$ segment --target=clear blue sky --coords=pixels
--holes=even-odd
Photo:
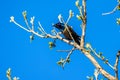
[[[75,15],[79,13],[77,9],[74,4],[75,0],[22,0],[2,0],[0,3],[0,56],[0,80],[7,80],[6,75],[6,70],[10,67],[12,70],[12,76],[16,76],[20,77],[20,80],[86,80],[86,76],[92,76],[95,68],[91,63],[83,54],[78,51],[76,51],[72,54],[71,59],[71,63],[66,65],[64,70],[59,66],[56,63],[62,56],[64,59],[67,54],[68,53],[59,53],[55,51],[58,50],[70,49],[72,48],[68,45],[60,41],[57,41],[57,47],[51,50],[49,49],[48,42],[53,40],[51,39],[42,39],[38,37],[35,37],[35,40],[31,43],[30,44],[29,38],[30,34],[14,25],[14,24],[9,22],[10,18],[10,16],[14,16],[16,21],[20,23],[21,25],[25,26],[25,24],[22,15],[22,11],[26,10],[28,13],[28,18],[35,16],[35,22],[40,21],[46,31],[47,32],[51,32],[52,26],[51,24],[54,23],[58,22],[58,21],[57,17],[60,12],[66,20],[67,19],[69,10],[72,9]],[[100,15],[104,12],[106,12],[110,11],[116,6],[117,2],[114,1],[116,0],[87,0],[87,10],[88,8],[87,14],[88,18],[87,27],[86,42],[88,42],[92,44],[93,48],[95,48],[97,52],[103,52],[104,56],[109,59],[110,63],[113,65],[115,60],[115,56],[118,50],[120,50],[120,27],[116,23],[116,18],[120,16],[120,12],[118,11],[113,14],[105,16]],[[80,26],[79,28],[80,22],[74,17],[74,18],[70,20],[69,24],[71,25],[78,34],[81,34]],[[110,72],[113,75],[113,71],[106,65],[102,64],[104,68]],[[38,25],[36,23],[36,29]]]

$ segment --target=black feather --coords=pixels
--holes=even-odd
[[[69,40],[73,40],[74,39],[75,42],[76,42],[77,44],[80,45],[80,39],[81,39],[80,36],[69,25],[67,25],[67,28],[65,27],[65,24],[59,22],[53,25],[54,27],[56,27],[57,29],[61,31],[65,38]],[[72,37],[70,36],[71,33]],[[69,34],[69,31],[70,31],[70,34]],[[69,29],[69,31],[68,30]],[[68,29],[67,28],[68,28]],[[72,38],[73,37],[73,38]]]

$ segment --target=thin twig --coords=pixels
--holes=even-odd
[[[42,38],[44,38],[46,37],[39,34],[38,33],[38,32],[33,31],[35,30],[29,30],[19,24],[15,21],[12,22],[17,25],[19,27],[26,31],[34,34]]]
[[[15,21],[12,22],[24,30],[28,32],[32,32],[31,31],[22,26]]]
[[[64,22],[63,18],[61,14],[59,14],[58,17],[59,22],[62,23]]]
[[[80,12],[81,20],[83,21],[83,6],[79,6],[79,3],[78,4],[77,8],[78,8],[79,11]],[[79,1],[78,1],[79,2]]]
[[[31,30],[30,25],[29,27],[28,21],[29,20],[25,19],[25,22],[29,30]]]
[[[34,21],[35,17],[33,17],[35,16],[31,17],[30,23],[32,24],[32,30],[34,30]]]
[[[83,12],[82,9],[83,9],[81,5],[79,8],[78,6],[79,12],[80,10],[80,15],[83,16]]]
[[[64,62],[62,67],[64,68],[65,65],[70,58],[70,56],[72,53],[72,52],[77,48],[73,47],[68,54]]]
[[[116,60],[114,65],[115,71],[115,76],[116,80],[118,80],[118,66],[120,54],[120,52],[119,50],[116,56]]]
[[[71,19],[70,14],[66,22],[65,22],[63,18],[63,23],[64,23],[67,30],[70,36],[74,42],[75,42],[75,41],[67,25],[68,21]]]
[[[98,55],[96,51],[91,47],[90,48],[90,49],[95,55],[96,56],[100,59],[103,60],[100,55]],[[114,67],[108,62],[105,63],[114,70]]]
[[[45,38],[47,37],[40,34],[39,33],[32,30],[31,29],[31,33],[32,33],[38,36],[38,37]]]
[[[69,24],[68,23],[71,18],[70,15],[65,23],[65,24]]]
[[[47,34],[43,28],[40,22],[38,22],[39,26],[44,33]]]
[[[61,14],[58,16],[59,21],[63,21],[61,22],[64,23],[65,27],[67,30],[70,36],[74,42],[75,42],[75,41],[67,25],[67,24],[71,18],[69,13],[69,16],[66,22],[64,20]]]
[[[38,29],[42,34],[45,34],[41,29],[39,26]]]
[[[82,24],[82,33],[80,43],[81,43],[80,46],[82,48],[84,48],[85,38],[86,27],[87,21],[87,17],[86,4],[86,0],[82,0],[82,10],[83,8],[82,12],[83,14],[82,19],[83,17]]]
[[[80,13],[81,17],[82,15],[81,19],[83,22],[83,10],[81,9],[83,9],[81,5],[78,9],[79,9]]]
[[[98,77],[101,72],[100,73],[100,69],[95,69],[94,74],[96,80],[98,80]]]
[[[57,50],[57,52],[70,52],[72,50]],[[75,47],[74,51],[76,49]]]
[[[34,24],[32,24],[32,30],[34,30]]]
[[[119,2],[112,11],[106,13],[102,13],[102,15],[106,15],[114,13],[117,9],[117,8],[120,4]]]
[[[70,50],[57,50],[57,52],[70,52]]]

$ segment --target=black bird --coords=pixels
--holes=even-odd
[[[68,25],[67,24],[66,28],[64,23],[57,22],[59,23],[54,24],[53,26],[55,27],[62,32],[62,33],[67,40],[71,40],[75,41],[78,45],[80,45],[80,41],[81,37]],[[69,30],[68,31],[68,29],[69,29]],[[71,36],[72,36],[72,37],[71,38]]]

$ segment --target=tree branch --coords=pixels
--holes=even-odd
[[[59,21],[63,23],[64,23],[64,25],[68,32],[73,41],[75,42],[75,41],[67,25],[69,21],[73,16],[73,14],[72,10],[69,10],[69,16],[66,22],[64,20],[61,14],[58,16]]]
[[[96,56],[103,61],[110,67],[114,70],[114,67],[107,61],[109,60],[105,61],[107,60],[103,58],[102,53],[101,55],[97,55],[99,54],[91,47],[93,46],[89,46],[89,48],[94,54]]]
[[[104,70],[94,58],[92,55],[91,57],[91,55],[88,51],[84,50],[82,50],[82,51],[87,58],[91,61],[96,68],[96,69],[100,69],[99,70],[103,76],[104,76],[108,79],[111,80],[115,80],[115,77],[110,74]]]
[[[114,13],[117,9],[117,8],[120,4],[119,2],[112,11],[106,13],[102,13],[102,15],[106,15]]]
[[[69,41],[65,39],[64,40],[61,36],[57,35],[56,37],[64,42],[65,42],[75,47],[81,51],[82,49],[82,51],[87,58],[91,61],[96,68],[100,70],[100,71],[103,75],[104,76],[108,79],[111,80],[115,80],[115,77],[111,75],[103,69],[95,59],[96,58],[92,57],[90,53],[84,49],[79,46],[80,45],[75,44],[72,42],[69,43]]]
[[[86,8],[86,0],[82,0],[82,4],[83,12],[82,11],[83,15],[82,25],[82,29],[81,42],[81,46],[80,44],[81,48],[84,48],[85,37],[86,27],[87,20],[87,16],[86,13],[87,15]]]
[[[57,50],[57,52],[70,52],[72,50]],[[74,50],[75,50],[75,49],[74,48]]]
[[[82,0],[83,16],[82,27],[82,34],[81,39],[81,43],[80,47],[81,45],[80,49],[78,46],[77,48],[82,51],[87,58],[91,61],[96,68],[100,70],[100,71],[103,75],[104,76],[109,79],[111,80],[115,80],[115,78],[103,69],[99,64],[94,58],[95,57],[91,56],[91,54],[87,51],[85,50],[87,49],[84,49],[85,36],[86,28],[87,18],[86,5],[86,0]]]
[[[120,54],[120,52],[119,50],[116,56],[116,60],[114,65],[115,71],[115,76],[116,80],[118,80],[118,76],[119,78],[118,73],[118,66]]]
[[[75,47],[73,47],[68,54],[62,66],[64,69],[65,64],[68,62],[69,62],[70,57],[72,53],[75,49]]]

